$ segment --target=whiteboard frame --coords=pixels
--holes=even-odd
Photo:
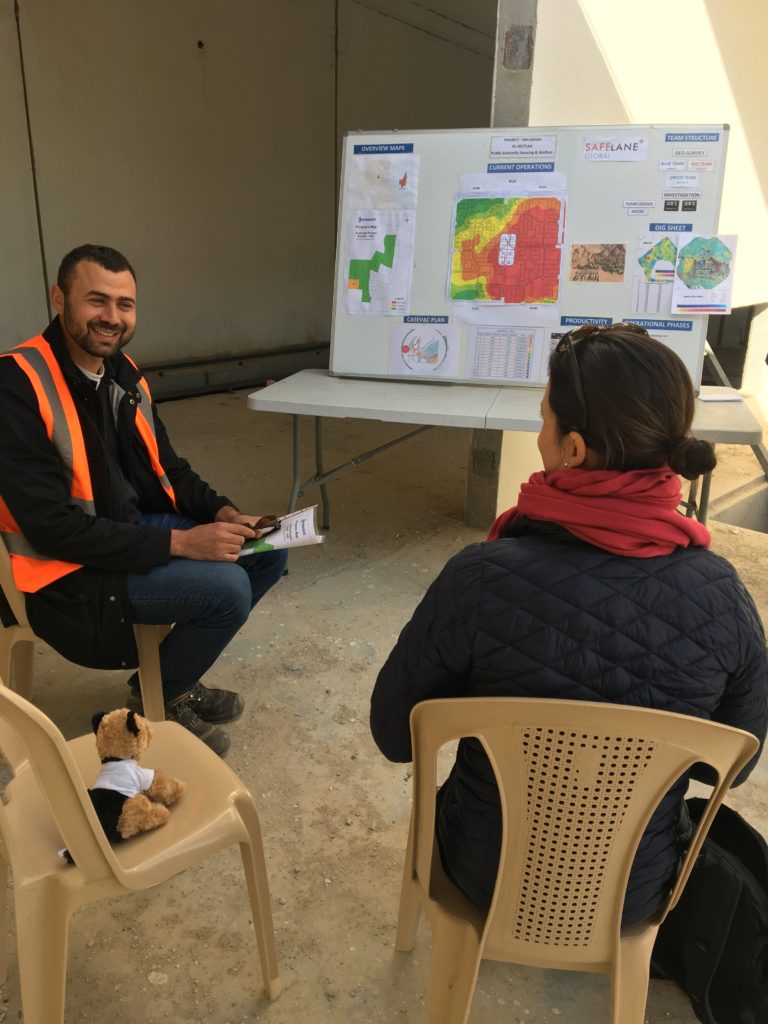
[[[648,124],[550,127],[534,126],[438,130],[350,132],[345,135],[342,155],[329,372],[334,376],[429,382],[430,377],[390,371],[391,326],[403,323],[403,316],[349,315],[344,309],[349,218],[353,209],[348,191],[348,169],[354,146],[412,142],[420,158],[410,315],[449,315],[449,326],[458,325],[456,304],[448,301],[448,272],[454,203],[461,174],[485,173],[487,164],[503,159],[490,156],[491,138],[557,136],[554,170],[567,173],[565,230],[562,248],[558,321],[543,330],[564,332],[577,324],[560,324],[560,318],[658,319],[631,311],[632,279],[637,239],[649,231],[649,223],[691,223],[693,232],[713,235],[717,230],[729,131],[728,124]],[[571,244],[610,242],[627,243],[625,277],[623,284],[590,284],[577,286],[578,302],[574,309],[573,283],[567,280]],[[659,159],[672,159],[675,146],[697,149],[704,145],[715,168],[700,173],[694,191],[702,192],[695,212],[664,213],[662,193],[667,190],[667,172],[658,169]],[[701,380],[708,316],[663,317],[664,321],[692,322],[690,331],[653,331],[682,357],[697,388]],[[642,162],[609,161],[599,167],[579,157],[584,136],[649,137],[648,158]],[[467,376],[465,366],[469,329],[460,324],[459,375],[435,378],[432,383],[469,383],[480,386],[541,387],[542,375],[524,382]],[[652,199],[657,205],[645,216],[629,216],[618,202],[620,189],[628,190],[624,200]],[[664,141],[667,134],[718,134],[718,141],[705,143]],[[617,201],[606,218],[599,215],[607,195]],[[426,261],[423,257],[429,246],[436,247],[440,258]],[[582,184],[582,178],[593,179],[591,190]]]

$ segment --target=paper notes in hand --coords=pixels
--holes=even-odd
[[[323,543],[326,537],[317,531],[316,516],[317,504],[308,508],[290,513],[278,518],[276,529],[265,536],[246,541],[243,545],[239,557],[255,553]]]

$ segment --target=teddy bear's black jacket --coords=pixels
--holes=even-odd
[[[578,540],[558,525],[521,519],[512,524],[513,536],[468,547],[448,563],[423,598],[380,672],[372,695],[371,730],[377,745],[390,761],[410,761],[409,713],[417,702],[435,697],[512,696],[591,700],[648,707],[709,718],[748,730],[764,742],[768,717],[768,675],[764,634],[755,606],[731,564],[701,547],[679,549],[669,555],[642,559],[616,556]],[[485,753],[476,739],[461,740],[454,768],[440,794],[437,829],[439,848],[447,872],[474,902],[486,909],[493,895],[500,846],[500,811],[496,783]],[[684,825],[681,812],[686,780],[682,780],[656,810],[637,852],[624,905],[624,924],[643,919],[661,904],[676,870]],[[740,775],[742,782],[754,765],[758,754]]]

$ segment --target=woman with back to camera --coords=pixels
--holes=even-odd
[[[544,468],[522,486],[517,505],[496,519],[486,543],[471,545],[449,561],[416,609],[379,674],[372,697],[371,728],[376,743],[390,761],[411,761],[409,714],[416,702],[436,697],[505,696],[576,699],[642,706],[707,718],[748,730],[764,741],[768,719],[768,670],[763,629],[754,604],[731,564],[709,551],[709,530],[676,511],[682,497],[678,473],[691,481],[715,467],[713,446],[689,436],[695,404],[691,380],[680,357],[639,328],[620,323],[608,328],[582,327],[563,337],[550,357],[550,379],[541,406],[543,425],[537,441]],[[436,831],[443,868],[464,893],[484,910],[491,903],[499,858],[502,818],[492,768],[478,740],[461,740],[456,762],[439,795]],[[668,893],[688,829],[683,800],[688,780],[683,779],[668,793],[653,816],[638,849],[625,898],[623,924],[631,924],[652,915]],[[757,761],[759,753],[737,778],[743,782]]]

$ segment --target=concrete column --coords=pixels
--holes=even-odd
[[[528,125],[536,22],[537,0],[499,0],[498,9],[491,125],[504,127]],[[506,435],[500,431],[474,430],[472,434],[465,506],[465,520],[470,526],[484,527],[491,523],[500,504],[499,487],[501,461],[506,461],[506,449],[516,446],[514,441],[504,441],[505,437],[517,439],[526,435]],[[529,454],[529,445],[522,445]]]

